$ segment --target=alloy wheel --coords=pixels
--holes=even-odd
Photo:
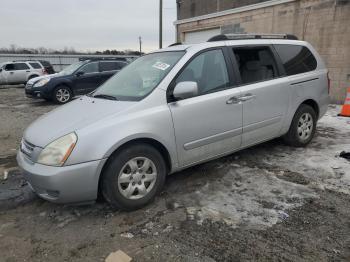
[[[69,91],[67,89],[63,88],[62,89],[58,89],[56,92],[56,97],[57,101],[59,101],[61,103],[65,103],[69,101],[70,100],[70,96],[71,96]]]

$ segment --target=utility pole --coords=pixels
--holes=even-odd
[[[163,35],[162,37],[163,32],[162,31],[163,23],[162,19],[163,21],[163,0],[159,0],[159,49],[163,48],[162,47],[162,41]]]
[[[140,57],[142,54],[142,39],[140,35],[139,37],[139,47]]]

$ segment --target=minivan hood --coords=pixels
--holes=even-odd
[[[118,114],[128,109],[138,102],[115,101],[102,99],[97,99],[90,97],[84,96],[58,108],[42,116],[31,124],[25,131],[24,135],[24,139],[35,145],[43,148],[50,143],[60,137],[78,130],[103,118],[111,115]]]

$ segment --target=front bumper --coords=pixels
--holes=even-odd
[[[57,203],[74,203],[94,201],[97,197],[99,177],[103,166],[107,159],[93,161],[69,166],[57,167],[47,166],[31,162],[20,150],[17,155],[17,161],[19,166],[24,173],[24,177],[28,182],[37,195],[46,200]]]
[[[34,98],[50,98],[50,94],[49,94],[43,90],[46,90],[42,88],[34,88],[32,85],[28,84],[25,87],[25,93],[27,97]]]

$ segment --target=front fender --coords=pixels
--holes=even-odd
[[[124,138],[116,143],[112,146],[110,148],[106,153],[103,158],[108,158],[118,149],[124,145],[130,142],[141,139],[148,139],[156,141],[161,144],[162,144],[169,154],[170,155],[172,167],[177,167],[178,163],[177,160],[177,156],[176,152],[168,142],[163,140],[163,138],[150,133],[137,133]]]
[[[170,111],[167,105],[163,105],[142,110],[137,110],[132,113],[123,112],[123,114],[115,115],[105,118],[93,124],[76,131],[78,138],[77,146],[74,149],[66,164],[74,164],[108,158],[112,153],[126,143],[138,139],[152,139],[162,144],[167,150],[170,156],[172,167],[176,168],[178,164],[174,130]]]

